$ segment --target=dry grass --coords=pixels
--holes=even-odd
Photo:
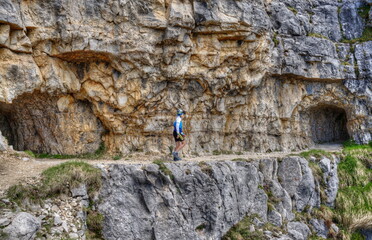
[[[84,183],[88,188],[88,192],[93,192],[98,191],[101,186],[101,171],[84,162],[76,161],[70,161],[55,166],[43,171],[40,183],[33,185],[26,185],[20,184],[10,187],[7,192],[8,198],[20,204],[25,200],[38,201],[50,197],[54,197],[60,194],[68,194],[71,188],[75,188]]]

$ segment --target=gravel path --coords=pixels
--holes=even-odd
[[[124,157],[119,160],[112,160],[112,158],[108,156],[98,160],[93,160],[71,159],[67,160],[45,159],[35,159],[22,152],[9,152],[7,153],[0,153],[0,196],[12,185],[30,180],[30,179],[39,177],[44,170],[52,166],[62,163],[66,161],[75,160],[87,162],[91,164],[146,164],[151,163],[155,160],[160,159],[166,161],[171,161],[171,157],[158,155],[157,156],[141,154],[135,154]],[[206,161],[219,161],[239,159],[253,159],[285,157],[289,154],[297,154],[301,152],[274,152],[272,153],[245,153],[241,155],[212,155],[193,157],[184,157],[183,161],[191,161],[195,162]],[[320,145],[313,147],[316,149],[320,149],[328,151],[340,151],[343,147],[339,144],[327,144],[325,145]]]

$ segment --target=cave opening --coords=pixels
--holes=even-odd
[[[326,105],[321,106],[315,107],[310,110],[310,119],[311,135],[313,142],[319,144],[323,143],[342,142],[348,140],[349,136],[347,126],[347,116],[345,110],[336,106]]]
[[[13,145],[14,147],[14,142],[15,142],[13,129],[11,125],[12,122],[11,119],[9,112],[5,112],[4,109],[3,110],[0,104],[0,131],[3,136],[7,139],[9,145]]]
[[[105,131],[101,122],[94,114],[91,103],[85,101],[74,99],[71,95],[57,96],[50,96],[46,94],[36,92],[31,94],[25,94],[17,98],[10,104],[0,103],[0,130],[2,135],[8,140],[8,144],[13,146],[13,149],[20,151],[29,150],[36,153],[45,154],[53,154],[76,155],[95,152],[99,148],[102,143],[102,135]]]

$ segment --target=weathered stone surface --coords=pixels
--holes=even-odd
[[[142,166],[138,165],[111,165],[103,171],[103,187],[100,195],[101,203],[98,210],[105,216],[103,231],[105,239],[219,239],[235,224],[247,215],[258,214],[257,224],[258,228],[268,221],[280,227],[293,211],[306,205],[314,206],[320,203],[311,200],[319,198],[319,193],[313,190],[315,182],[305,160],[297,157],[289,157],[281,161],[279,168],[275,168],[272,177],[266,173],[261,172],[258,162],[236,162],[186,163],[181,164],[165,163],[171,174],[166,176],[155,164]],[[286,189],[295,196],[293,202],[296,207],[292,208],[291,198],[286,204],[287,199],[277,197],[276,204],[270,203],[275,209],[268,210],[268,202],[272,201],[260,186],[265,186],[265,181],[275,182],[276,176],[284,178],[276,189]],[[290,222],[287,227],[291,236],[298,236],[302,239],[306,239],[311,232],[305,224],[298,222]],[[287,167],[286,172],[291,172],[300,179],[292,179],[297,186],[290,185],[290,176],[283,176],[281,166]],[[290,205],[286,213],[281,210],[274,210],[281,205]],[[278,165],[277,160],[273,159],[271,165]],[[310,185],[304,194],[305,184]],[[276,192],[272,191],[270,195],[278,196]],[[306,194],[311,191],[316,197]],[[264,160],[265,164],[270,164],[268,160]],[[262,178],[261,174],[266,177]]]
[[[359,71],[359,78],[369,80],[370,84],[372,80],[372,41],[368,41],[360,44],[355,45],[355,56],[357,64]]]
[[[56,137],[54,125],[44,121],[37,122],[28,128],[37,130],[45,144],[39,148],[40,140],[37,135],[35,145],[31,143],[31,136],[20,138],[11,143],[20,151],[26,146],[38,151],[53,153],[76,154],[94,150],[102,139],[109,150],[125,153],[142,150],[155,153],[166,152],[173,142],[171,134],[175,108],[183,108],[190,114],[185,121],[189,145],[185,151],[202,153],[217,150],[242,151],[285,151],[303,149],[313,145],[309,112],[314,107],[330,105],[344,109],[347,117],[346,128],[350,137],[361,143],[372,141],[370,115],[371,101],[370,42],[350,46],[332,41],[340,41],[343,33],[346,38],[359,37],[365,24],[358,14],[358,8],[363,5],[362,1],[268,1],[243,0],[183,1],[179,0],[167,1],[65,1],[18,1],[2,0],[0,6],[0,104],[16,110],[20,99],[26,95],[33,99],[39,99],[45,93],[51,97],[62,98],[57,104],[60,111],[66,107],[67,98],[73,98],[75,103],[83,102],[91,106],[91,111],[78,107],[69,121],[64,121],[71,128],[61,137]],[[53,114],[54,108],[46,108],[44,118],[57,119]],[[77,143],[79,138],[90,146],[86,148]],[[11,136],[22,130],[11,129]],[[78,125],[79,116],[86,119]],[[33,104],[32,100],[21,107]]]
[[[10,225],[3,229],[4,232],[8,234],[8,239],[11,240],[25,240],[34,239],[36,232],[37,232],[41,225],[40,221],[36,218],[30,214],[23,212],[21,212],[15,217]]]
[[[314,227],[315,231],[318,236],[323,238],[326,239],[328,234],[328,230],[324,222],[324,220],[320,219],[311,219],[310,222],[310,224]]]
[[[79,187],[71,189],[72,198],[73,197],[82,197],[83,199],[87,199],[88,195],[86,185],[84,184],[80,185]]]
[[[342,35],[338,16],[338,7],[333,5],[321,5],[313,9],[314,14],[311,18],[313,26],[313,30],[312,28],[313,33],[317,33],[329,38],[331,40],[335,41],[339,41],[342,39]]]
[[[93,114],[90,104],[86,102],[76,100],[69,95],[59,97],[51,97],[45,94],[39,94],[37,97],[27,94],[16,99],[11,106],[9,105],[0,103],[0,121],[3,122],[0,127],[3,133],[9,140],[9,144],[14,146],[17,150],[31,150],[37,152],[48,152],[54,154],[71,154],[93,152],[98,149],[102,141],[101,134],[104,130],[99,120]],[[49,142],[44,140],[49,138]]]
[[[327,198],[327,202],[326,200],[325,204],[332,207],[334,206],[334,202],[336,198],[338,189],[339,181],[337,171],[337,165],[338,163],[336,159],[331,160],[325,157],[324,157],[320,160],[319,165],[323,172],[323,180],[325,183],[326,189],[325,187],[325,191]]]
[[[363,1],[361,0],[353,1],[355,0],[345,0],[347,1],[343,1],[343,3],[340,8],[340,23],[342,27],[344,37],[347,39],[352,39],[361,37],[362,34],[364,29],[365,23],[364,23],[362,18],[361,17],[358,13],[358,8],[359,8],[363,5]]]
[[[299,240],[306,240],[308,236],[309,236],[311,232],[308,226],[305,224],[301,222],[289,222],[287,226],[289,235],[293,237],[294,239]]]

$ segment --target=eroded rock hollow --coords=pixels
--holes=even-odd
[[[238,1],[218,0],[207,1],[197,0],[162,0],[50,1],[0,0],[0,14],[0,130],[18,150],[29,149],[40,152],[75,154],[92,151],[103,141],[110,151],[127,153],[131,151],[164,152],[173,144],[171,133],[175,110],[181,107],[189,113],[185,121],[189,152],[206,152],[215,150],[250,151],[264,152],[302,149],[319,142],[344,140],[349,137],[360,143],[371,142],[371,100],[372,42],[340,43],[344,39],[360,38],[366,30],[370,30],[370,20],[357,14],[360,7],[369,7],[370,1],[281,1],[251,0]],[[342,109],[341,119],[336,116],[338,111],[317,111],[324,105]],[[331,132],[325,132],[318,127],[331,119]]]

